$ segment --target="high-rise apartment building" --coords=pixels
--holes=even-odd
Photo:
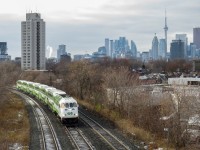
[[[193,28],[193,42],[196,46],[197,49],[200,49],[200,27],[196,27],[198,28]]]
[[[152,42],[152,58],[153,60],[157,60],[158,58],[158,46],[159,44],[158,39],[156,35],[155,33],[155,35]]]
[[[181,40],[172,40],[171,46],[170,49],[170,54],[171,56],[169,57],[173,60],[176,59],[184,59],[184,42]]]
[[[57,52],[57,58],[59,62],[62,54],[63,55],[67,54],[66,49],[66,45],[62,44],[63,45],[59,45]]]
[[[21,68],[24,70],[44,70],[46,69],[45,60],[45,23],[42,18],[41,20],[41,15],[38,13],[27,13],[26,16],[26,21],[22,21],[21,24]]]

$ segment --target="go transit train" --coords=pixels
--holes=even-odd
[[[17,83],[17,89],[29,94],[35,97],[39,100],[46,104],[50,109],[52,112],[59,116],[60,119],[62,123],[69,123],[78,124],[78,120],[79,116],[78,111],[78,106],[77,101],[73,98],[67,95],[66,92],[63,91],[43,84],[33,82],[22,80],[18,80]]]

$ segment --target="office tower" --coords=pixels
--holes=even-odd
[[[98,48],[98,53],[105,54],[106,54],[106,47],[104,46]]]
[[[137,58],[141,58],[141,54],[138,50],[137,54]]]
[[[115,40],[114,42],[114,46],[115,52],[119,51],[119,40]]]
[[[169,57],[173,60],[176,59],[184,59],[184,42],[181,40],[172,40],[171,46],[170,49],[170,54],[171,56]]]
[[[129,41],[127,39],[125,42],[125,52],[129,51],[130,50]]]
[[[21,68],[24,70],[45,70],[46,67],[45,62],[45,23],[42,18],[41,20],[41,15],[38,13],[27,13],[26,16],[26,21],[22,21],[21,24],[21,60],[22,60],[21,64]]]
[[[0,42],[0,55],[4,55],[7,54],[7,42]]]
[[[153,58],[152,49],[149,49],[149,59],[152,60]]]
[[[165,44],[166,42],[165,49],[165,53],[167,53],[167,34],[168,28],[167,23],[166,10],[165,11],[165,25],[164,29],[165,33]]]
[[[112,58],[113,58],[114,46],[114,41],[112,40],[110,40],[110,52],[109,56]]]
[[[158,46],[159,42],[158,44],[158,39],[156,35],[155,33],[155,35],[152,42],[152,58],[153,60],[157,60],[158,58]]]
[[[71,55],[66,53],[61,55],[60,56],[60,60],[59,61],[71,62]]]
[[[191,54],[191,58],[195,58],[196,56],[196,51],[197,49],[195,44],[194,43],[190,43],[189,48]]]
[[[119,51],[123,52],[124,50],[125,52],[126,48],[127,42],[125,37],[119,37],[119,39],[118,43],[119,41],[118,46]]]
[[[106,37],[105,42],[106,54],[106,56],[109,56],[109,39],[107,38]]]
[[[141,58],[142,60],[142,62],[148,62],[149,60],[149,52],[142,52]]]
[[[62,44],[61,46],[60,44],[57,50],[57,58],[59,62],[62,54],[63,55],[67,54],[66,49],[66,45]]]
[[[0,61],[4,61],[11,60],[11,56],[7,54],[7,42],[0,42]]]
[[[74,55],[74,59],[72,60],[76,61],[79,61],[83,59],[83,55],[76,54],[78,55]]]
[[[200,49],[200,27],[196,27],[198,28],[193,28],[193,43],[196,45],[197,49]]]
[[[159,41],[159,45],[158,58],[161,59],[165,59],[166,57],[166,40],[164,39],[160,39]]]
[[[131,42],[131,49],[130,49],[134,58],[138,57],[137,56],[137,49],[134,41],[132,39]]]
[[[187,34],[176,34],[176,40],[180,40],[184,42],[184,58],[187,58],[187,49],[188,41]]]

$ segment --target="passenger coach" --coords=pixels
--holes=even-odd
[[[66,92],[63,91],[43,84],[33,82],[22,80],[18,80],[17,83],[17,89],[18,89],[35,97],[39,100],[46,104],[50,108],[52,112],[59,116],[59,119],[60,117],[62,123],[69,123],[78,124],[78,117],[79,119],[78,110],[78,106],[77,102],[74,98],[67,95]]]

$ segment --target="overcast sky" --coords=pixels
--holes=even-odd
[[[26,16],[26,12],[36,12],[41,13],[41,17],[46,23],[46,46],[51,46],[55,50],[57,49],[59,44],[65,44],[67,47],[67,52],[73,54],[80,54],[91,53],[98,50],[98,47],[103,46],[105,38],[113,39],[117,39],[121,36],[125,36],[129,41],[131,40],[135,41],[138,51],[148,51],[151,47],[152,40],[156,32],[159,39],[164,37],[164,31],[163,29],[164,25],[165,7],[167,11],[168,33],[168,52],[170,42],[174,39],[176,33],[184,33],[188,35],[189,42],[193,42],[193,27],[200,27],[200,0],[6,0],[1,2],[0,9],[0,41],[4,41],[7,42],[8,50],[8,54],[12,56],[13,60],[16,56],[21,56],[21,21],[24,21]]]

